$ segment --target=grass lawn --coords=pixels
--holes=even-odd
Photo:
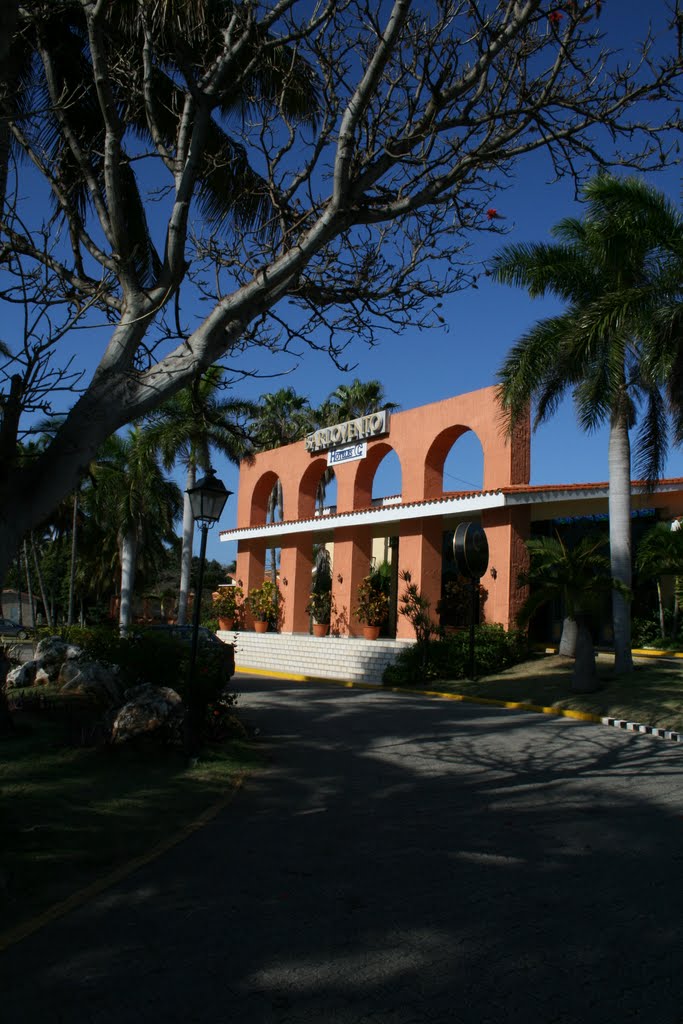
[[[0,934],[45,909],[177,833],[218,800],[230,794],[242,774],[259,764],[259,757],[244,741],[228,740],[207,747],[197,766],[188,769],[186,759],[178,749],[125,746],[110,748],[84,748],[64,745],[64,725],[32,713],[15,713],[18,734],[0,743]]]
[[[612,717],[683,732],[683,660],[634,659],[636,667],[633,675],[617,677],[613,672],[613,656],[599,653],[597,661],[600,689],[592,694],[576,695],[571,693],[572,662],[558,655],[540,655],[497,674],[474,681],[465,680],[433,681],[425,684],[425,689],[504,701],[520,702],[588,712],[596,715]]]

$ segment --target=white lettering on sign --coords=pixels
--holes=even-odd
[[[389,413],[386,409],[343,423],[319,429],[307,435],[305,439],[306,450],[313,453],[348,444],[352,441],[372,438],[389,432]]]
[[[367,442],[360,442],[349,446],[333,449],[328,452],[327,461],[328,466],[331,466],[350,461],[356,461],[365,458],[367,454]]]

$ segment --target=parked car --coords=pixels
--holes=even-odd
[[[198,630],[198,647],[207,647],[212,651],[216,651],[224,661],[226,676],[226,683],[231,679],[235,671],[234,646],[221,640],[206,627],[200,626]],[[193,625],[176,625],[159,624],[145,627],[144,632],[162,635],[190,646],[192,641]]]
[[[0,636],[11,636],[20,639],[25,639],[29,637],[30,631],[27,627],[8,618],[0,617]]]

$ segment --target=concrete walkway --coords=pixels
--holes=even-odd
[[[683,748],[663,741],[564,719],[375,691],[308,686],[250,676],[237,679],[244,715],[258,727],[269,768],[248,780],[233,804],[197,834],[84,907],[11,948],[0,957],[1,1020],[29,1023],[125,1024],[129,1022],[275,1024],[602,1024],[627,1021],[679,1024],[683,1021],[683,886]]]

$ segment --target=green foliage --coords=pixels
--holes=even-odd
[[[443,596],[437,604],[436,609],[444,626],[463,627],[469,625],[472,602],[471,584],[469,579],[459,574],[446,582],[443,589]],[[489,592],[479,583],[478,588],[478,606],[481,614]]]
[[[331,591],[326,591],[313,591],[310,595],[309,600],[306,606],[306,611],[312,616],[316,623],[325,624],[331,621],[332,597]]]
[[[104,627],[69,627],[56,634],[82,648],[86,658],[118,666],[120,677],[125,688],[147,683],[156,686],[168,686],[176,690],[183,699],[187,698],[190,655],[190,645],[160,631],[132,631],[124,637],[116,630]],[[206,704],[218,700],[227,685],[225,662],[218,647],[202,643],[200,639],[197,655],[195,675],[201,698]]]
[[[358,587],[357,594],[357,605],[354,609],[354,613],[360,622],[370,626],[381,626],[387,618],[389,607],[389,596],[383,588],[381,576],[377,573],[365,576]]]
[[[235,619],[241,616],[244,597],[244,591],[238,583],[237,585],[222,588],[219,592],[219,597],[214,599],[212,605],[212,610],[220,617]]]
[[[405,586],[399,602],[399,613],[406,617],[413,627],[418,644],[426,644],[438,632],[438,628],[431,618],[430,609],[431,605],[429,600],[421,594],[418,584],[413,582],[410,570],[400,570],[399,577]]]
[[[427,658],[423,659],[423,651],[417,643],[400,654],[396,662],[385,670],[383,680],[386,686],[423,686],[437,679],[462,679],[467,677],[469,662],[469,631],[462,631],[442,639],[431,642],[427,648]],[[528,647],[525,635],[517,631],[508,631],[498,625],[483,625],[475,627],[475,658],[478,674],[485,675],[496,673],[517,663],[527,657]]]
[[[538,609],[549,602],[561,598],[564,602],[566,614],[572,618],[591,611],[598,605],[599,596],[616,589],[625,596],[630,596],[630,590],[610,574],[610,559],[604,552],[606,545],[606,538],[599,536],[585,536],[571,549],[559,535],[555,537],[542,537],[530,539],[525,543],[530,555],[530,566],[528,572],[519,575],[519,586],[529,585],[531,590],[518,615],[519,626],[525,626]]]
[[[265,580],[261,585],[250,590],[246,602],[254,618],[261,621],[268,621],[273,625],[277,625],[280,603],[280,593],[277,584],[270,580]]]
[[[332,582],[331,561],[329,551],[322,546],[315,551],[315,570],[312,590],[306,608],[307,612],[311,615],[316,623],[323,624],[330,622],[332,613]]]

